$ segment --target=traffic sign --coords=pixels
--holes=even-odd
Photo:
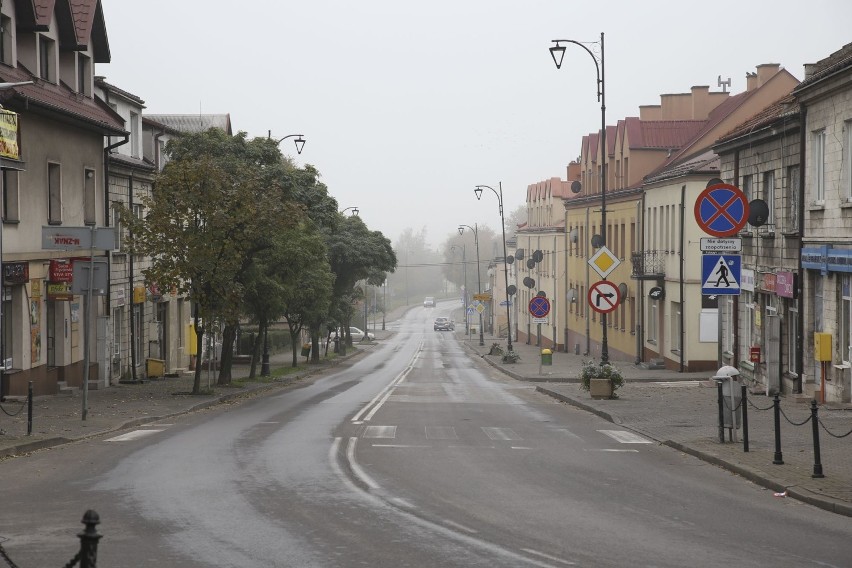
[[[742,239],[738,237],[734,238],[718,238],[702,237],[700,240],[700,250],[705,253],[719,253],[732,252],[739,253],[742,249]]]
[[[606,246],[602,246],[598,250],[588,261],[589,266],[593,268],[602,278],[606,278],[621,262]]]
[[[740,295],[741,267],[741,257],[737,255],[703,255],[702,260],[702,295]]]
[[[619,305],[621,301],[621,294],[617,285],[610,281],[602,280],[590,286],[588,294],[588,302],[592,309],[600,313],[608,313],[615,310]]]
[[[698,224],[703,231],[715,237],[729,237],[738,233],[746,224],[749,214],[749,204],[745,195],[740,189],[732,185],[723,183],[710,186],[701,192],[696,201],[694,208],[695,217]]]
[[[493,296],[489,293],[479,293],[473,295],[474,300],[483,301],[483,302],[487,302],[491,301],[492,297]]]
[[[549,300],[545,297],[537,296],[530,299],[528,308],[531,315],[536,318],[545,318],[549,313],[551,308]]]

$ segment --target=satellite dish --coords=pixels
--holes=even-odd
[[[535,285],[535,280],[529,277],[525,277],[523,281],[524,285],[529,288],[533,288]]]
[[[533,254],[532,258],[533,258],[534,262],[537,263],[541,262],[543,259],[543,252],[540,250],[536,250]]]
[[[523,248],[519,249],[517,249],[515,253],[515,258],[518,260],[523,260],[525,255],[525,252]]]
[[[542,290],[543,291],[539,291],[536,296],[546,298],[547,296],[546,292]]]
[[[517,291],[517,287],[514,285],[509,285],[507,289],[507,293],[509,296],[513,296]]]
[[[514,263],[515,259],[512,255],[509,255],[506,259],[506,263],[511,265],[512,264]]]
[[[572,193],[576,194],[581,192],[582,190],[582,185],[578,180],[574,180],[576,181],[573,181],[570,187]]]
[[[535,263],[534,259],[530,258],[528,258],[526,264],[529,269],[531,269],[535,268]]]
[[[628,287],[626,283],[620,283],[618,286],[620,294],[622,301],[627,297],[628,291]]]
[[[591,244],[593,248],[599,248],[604,245],[603,239],[601,236],[596,234],[592,236],[591,240]]]
[[[723,184],[725,182],[719,178],[711,178],[707,183],[706,187],[708,188],[715,185]]]
[[[769,211],[767,203],[760,199],[754,199],[749,204],[749,214],[748,223],[756,228],[766,224],[768,219]]]

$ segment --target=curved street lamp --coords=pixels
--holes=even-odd
[[[508,259],[506,243],[505,228],[505,223],[503,205],[502,186],[502,182],[499,182],[499,192],[490,186],[480,184],[475,187],[474,192],[478,200],[480,200],[484,188],[490,189],[498,198],[499,207],[499,211],[501,219],[501,223],[504,258],[504,272],[506,296],[507,326],[507,343],[508,351],[512,352],[511,324],[510,311],[510,305],[508,290],[508,271],[509,269],[507,259]]]
[[[606,136],[605,78],[604,53],[604,34],[603,31],[600,35],[600,55],[599,59],[584,43],[573,40],[564,39],[558,40],[552,40],[555,45],[549,48],[557,69],[561,69],[566,47],[560,43],[570,43],[580,46],[591,56],[595,64],[597,75],[597,93],[601,106],[601,132],[600,136],[601,142],[600,156],[601,194],[601,226],[600,230],[601,246],[606,246],[606,183],[607,179],[606,164],[607,153]],[[601,345],[601,365],[609,362],[607,331],[607,314],[602,312],[601,317],[602,340]]]
[[[480,267],[481,266],[479,253],[478,230],[478,226],[475,222],[474,228],[468,225],[460,224],[458,228],[460,236],[463,235],[465,227],[474,231],[477,261],[477,271],[478,293],[482,294]],[[484,347],[483,323],[482,312],[479,312],[479,345]]]
[[[345,212],[350,210],[352,211],[351,215],[356,216],[360,215],[359,214],[359,208],[355,206],[351,207],[349,207],[342,209],[344,210],[339,211],[340,214],[344,214]]]
[[[295,138],[294,142],[298,154],[301,154],[303,148],[306,142],[303,134],[291,134],[275,140],[278,145],[284,140],[290,138]],[[268,138],[271,139],[271,131],[268,131]]]

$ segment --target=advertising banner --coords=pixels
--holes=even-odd
[[[0,156],[17,160],[20,156],[18,141],[18,115],[13,112],[5,110],[0,110]]]

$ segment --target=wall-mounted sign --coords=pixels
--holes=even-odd
[[[16,160],[20,158],[18,142],[18,115],[13,112],[5,110],[0,110],[0,156]]]
[[[146,298],[146,288],[143,286],[138,286],[133,288],[133,303],[135,304],[144,303]]]
[[[125,290],[123,288],[119,288],[113,291],[113,297],[115,301],[116,306],[124,306],[126,302]]]
[[[53,301],[71,301],[73,298],[73,294],[69,283],[63,282],[54,283],[50,281],[47,285],[47,299]]]
[[[9,284],[24,284],[28,282],[29,278],[29,264],[26,262],[14,262],[10,263],[3,263],[2,265],[4,285]]]
[[[664,288],[658,286],[654,286],[649,290],[648,297],[653,300],[663,300],[665,297],[665,292]]]
[[[56,283],[60,282],[69,283],[73,281],[73,266],[70,260],[63,259],[61,260],[50,260],[49,267],[49,281]]]
[[[776,275],[776,286],[775,290],[777,295],[781,297],[791,298],[793,299],[797,298],[797,274],[792,272],[784,271],[779,271]]]
[[[773,293],[776,291],[776,283],[777,281],[776,274],[772,273],[763,273],[762,276],[761,286],[761,290],[766,292]]]
[[[746,291],[753,292],[755,288],[755,275],[754,270],[750,269],[741,269],[741,275],[740,286],[741,290]]]

